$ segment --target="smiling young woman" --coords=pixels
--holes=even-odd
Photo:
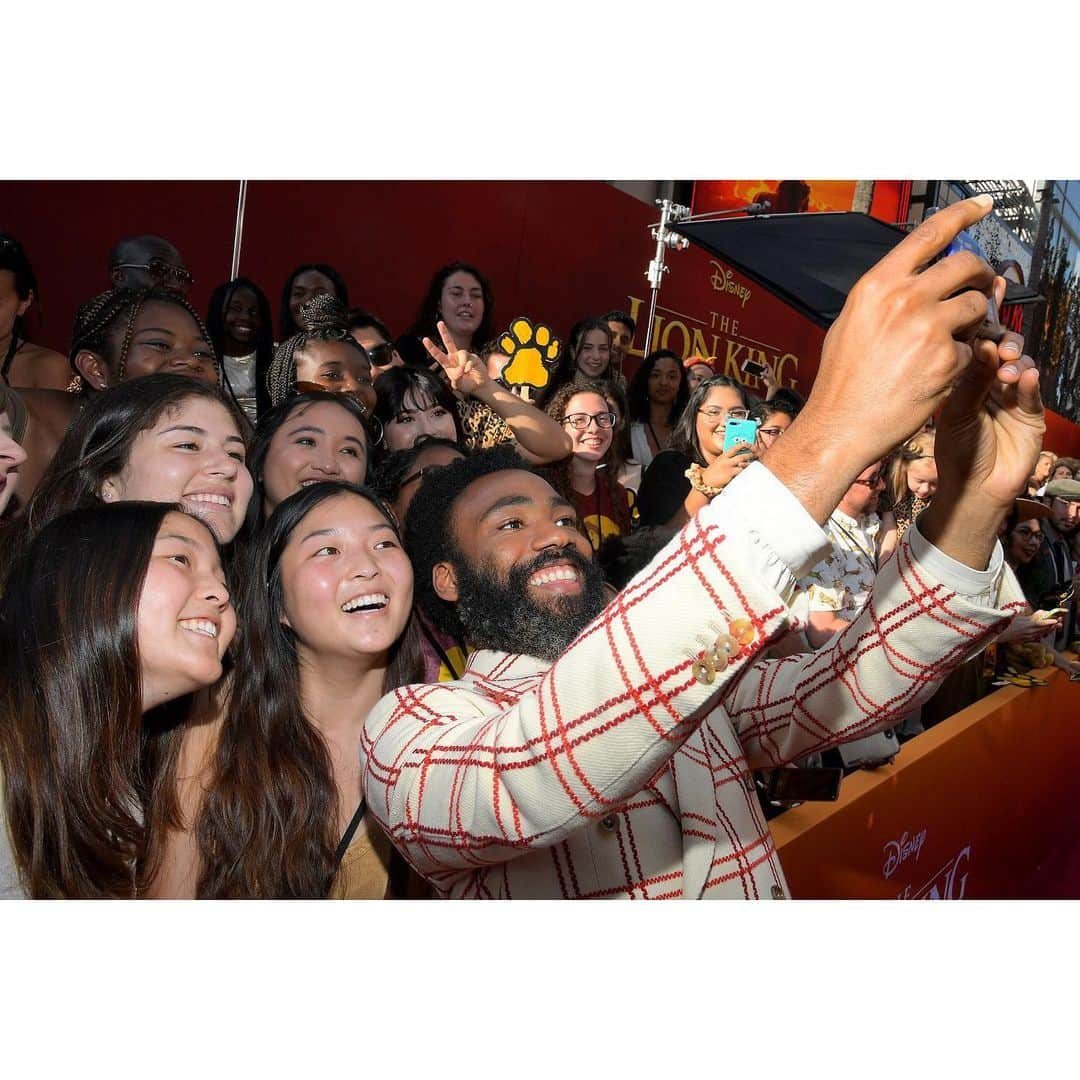
[[[0,878],[0,897],[124,898],[144,895],[158,865],[153,823],[173,816],[170,784],[160,784],[172,755],[160,749],[180,729],[155,721],[163,705],[171,704],[182,718],[189,696],[215,683],[222,675],[222,660],[235,631],[235,619],[214,538],[204,524],[166,504],[126,503],[78,510],[46,525],[18,562],[0,606]]]
[[[383,694],[418,677],[419,653],[412,611],[413,573],[391,516],[372,491],[350,485],[319,482],[285,499],[252,542],[246,565],[246,585],[239,604],[242,633],[224,706],[217,718],[187,730],[178,773],[183,825],[169,836],[163,870],[155,886],[158,896],[217,898],[380,898],[398,887],[390,843],[372,822],[360,794],[359,737],[368,712]]]
[[[178,375],[155,375],[123,384],[90,398],[65,435],[54,458],[27,505],[15,542],[23,546],[49,522],[70,510],[97,503],[142,500],[176,503],[206,523],[221,544],[230,544],[245,521],[253,484],[245,464],[244,423],[234,405],[216,387]]]
[[[220,386],[218,359],[206,329],[199,315],[183,296],[159,287],[140,289],[112,289],[83,303],[76,312],[69,354],[70,361],[81,377],[83,393],[91,394],[122,382],[157,373],[168,373],[185,376]]]
[[[586,382],[580,385],[565,384],[546,406],[546,411],[563,425],[572,440],[572,450],[569,458],[547,469],[547,476],[555,490],[571,501],[594,550],[598,552],[605,538],[627,534],[631,531],[633,496],[619,481],[614,466],[613,440],[616,418],[608,403],[606,384]]]
[[[270,410],[271,404],[265,380],[274,356],[274,347],[270,305],[266,296],[254,281],[240,277],[218,286],[211,295],[208,310],[207,327],[213,346],[221,361],[224,387],[254,426],[260,415]]]
[[[256,430],[249,452],[249,466],[255,482],[255,506],[261,520],[269,516],[283,500],[305,486],[321,481],[339,481],[360,485],[365,483],[372,449],[368,426],[370,419],[359,404],[350,397],[323,391],[310,391],[288,399],[265,416]]]

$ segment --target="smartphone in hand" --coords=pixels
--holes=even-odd
[[[743,443],[747,452],[752,450],[756,440],[759,423],[756,420],[728,418],[725,425],[725,434],[723,448],[725,453],[738,444]]]

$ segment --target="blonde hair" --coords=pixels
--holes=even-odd
[[[908,470],[911,463],[917,460],[934,457],[935,445],[935,432],[931,430],[920,432],[905,442],[896,453],[889,467],[888,484],[894,505],[902,500],[908,493]]]

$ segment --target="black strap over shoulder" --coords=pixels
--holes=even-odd
[[[360,803],[344,833],[336,850],[334,862],[334,874],[339,869],[345,854],[365,813],[366,807],[365,801],[361,799]]]

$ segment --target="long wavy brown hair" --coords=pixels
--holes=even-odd
[[[17,562],[0,606],[0,764],[3,774],[3,805],[20,880],[26,893],[35,898],[128,898],[140,895],[153,874],[156,857],[149,839],[148,818],[173,818],[173,806],[154,807],[152,792],[174,787],[158,784],[157,767],[173,759],[167,745],[190,698],[175,702],[170,716],[156,709],[144,718],[137,638],[138,605],[155,539],[165,515],[179,508],[163,503],[126,502],[77,510],[47,524]]]
[[[348,484],[324,482],[304,488],[281,503],[248,548],[238,607],[239,638],[235,651],[235,673],[218,742],[212,779],[194,827],[201,859],[196,896],[221,899],[322,898],[328,895],[337,867],[339,800],[328,748],[319,730],[307,719],[302,704],[299,663],[294,632],[283,623],[284,599],[280,560],[289,539],[306,516],[323,501],[349,493],[374,505],[397,533],[394,517],[373,491]],[[420,679],[422,669],[416,618],[412,616],[390,653],[383,684],[384,693]]]

